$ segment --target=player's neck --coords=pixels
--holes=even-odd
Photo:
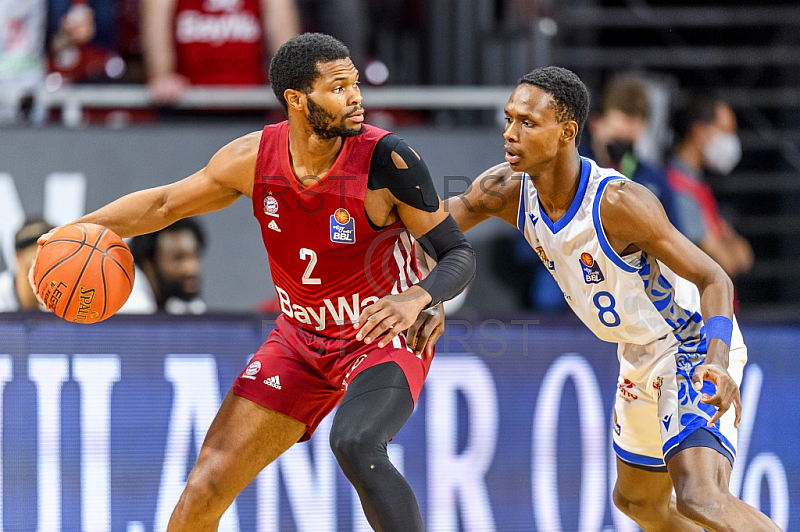
[[[289,154],[291,167],[297,178],[301,179],[307,176],[317,176],[321,178],[331,169],[343,145],[343,140],[340,136],[332,139],[323,139],[313,133],[310,125],[302,124],[297,127],[292,123],[289,129]]]
[[[537,176],[530,172],[531,178],[537,190],[538,201],[553,223],[566,213],[575,197],[579,186],[581,171],[581,159],[576,155],[572,157],[554,160],[548,167],[539,172]]]

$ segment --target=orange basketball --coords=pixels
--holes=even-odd
[[[133,257],[128,247],[120,237],[109,229],[99,225],[86,223],[78,223],[65,226],[57,230],[39,250],[33,274],[36,290],[48,309],[67,321],[79,323],[95,323],[110,317],[122,307],[131,293],[134,277]]]

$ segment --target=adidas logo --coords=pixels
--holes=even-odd
[[[264,384],[268,385],[276,389],[280,390],[281,388],[280,380],[279,376],[274,376],[264,380]]]
[[[268,225],[268,228],[278,232],[281,232],[281,229],[279,228],[274,220],[271,220]]]

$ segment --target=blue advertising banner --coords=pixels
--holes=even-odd
[[[119,317],[93,326],[72,325],[46,316],[0,318],[0,390],[2,423],[0,531],[97,531],[140,532],[163,531],[222,398],[271,328],[271,323],[255,318],[210,317],[191,320]],[[480,322],[450,320],[415,413],[390,446],[390,456],[415,489],[429,532],[548,531],[635,532],[638,528],[613,508],[609,498],[614,482],[614,459],[610,443],[617,368],[615,346],[598,341],[578,323],[491,319]],[[743,419],[740,426],[738,457],[731,481],[732,492],[769,514],[785,531],[800,531],[800,449],[797,424],[800,408],[795,389],[800,375],[800,360],[794,351],[800,343],[800,327],[742,326],[751,357],[742,384]],[[340,472],[328,445],[329,417],[310,442],[296,445],[260,474],[223,517],[220,531],[361,532],[370,531],[354,492]]]

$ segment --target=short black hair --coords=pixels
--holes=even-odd
[[[317,67],[317,62],[327,62],[349,58],[350,54],[349,49],[340,41],[332,36],[320,33],[304,33],[289,40],[280,47],[271,60],[269,70],[269,78],[274,93],[284,110],[288,112],[288,105],[284,96],[285,90],[290,89],[309,92],[319,74]]]
[[[19,251],[35,245],[39,237],[54,228],[53,226],[41,217],[27,219],[19,230],[15,233],[15,249]]]
[[[200,252],[204,251],[206,242],[205,237],[205,232],[197,220],[193,218],[186,218],[177,221],[163,229],[155,232],[135,237],[132,239],[129,246],[135,263],[140,266],[145,262],[155,260],[155,253],[159,236],[165,233],[186,230],[190,231],[195,237],[198,243],[198,247]]]
[[[694,93],[686,96],[676,108],[672,116],[672,125],[676,143],[683,141],[689,134],[693,125],[697,123],[711,124],[716,120],[717,114],[717,105],[722,102],[716,95],[709,93]]]
[[[589,92],[585,85],[576,74],[569,70],[561,67],[549,66],[550,67],[537,68],[519,79],[518,86],[524,83],[536,86],[551,95],[557,120],[564,122],[571,120],[577,121],[578,129],[575,141],[577,146],[580,142],[581,136],[588,115],[589,103]]]

